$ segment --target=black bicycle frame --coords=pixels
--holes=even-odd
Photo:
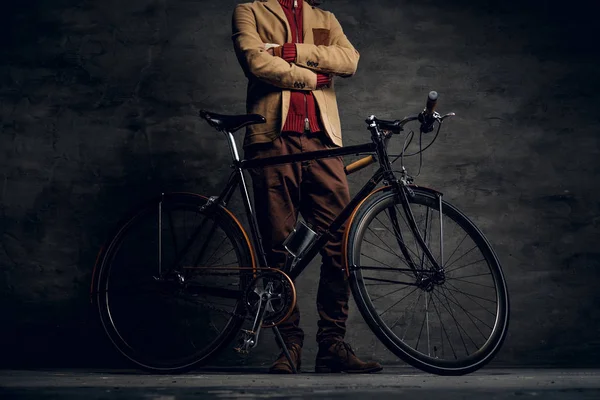
[[[218,205],[226,206],[234,192],[235,188],[239,185],[252,236],[258,255],[258,261],[261,267],[268,267],[266,256],[255,214],[252,207],[244,174],[244,170],[297,162],[349,155],[357,155],[363,153],[377,154],[380,164],[379,168],[368,181],[326,229],[318,233],[319,237],[297,263],[291,271],[287,268],[283,269],[293,281],[298,277],[314,257],[328,241],[334,238],[334,233],[338,231],[354,210],[374,189],[384,179],[394,187],[403,205],[404,212],[408,215],[409,225],[415,235],[425,254],[430,260],[437,271],[441,270],[420,234],[408,203],[407,191],[394,175],[388,157],[385,142],[388,138],[381,133],[375,123],[369,125],[372,136],[372,143],[295,154],[248,160],[240,160],[234,138],[231,132],[223,132],[227,135],[233,162],[231,166],[233,170],[226,186],[220,194],[204,206],[208,207]],[[198,235],[203,227],[199,226],[180,255],[182,257]],[[406,257],[410,268],[418,279],[420,271],[410,259]],[[399,230],[396,235],[400,235],[399,242],[403,242]]]

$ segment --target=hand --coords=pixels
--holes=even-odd
[[[270,55],[275,56],[281,57],[281,45],[269,43],[265,43],[264,46],[265,49]]]

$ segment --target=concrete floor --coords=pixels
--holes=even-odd
[[[512,399],[534,397],[545,400],[566,399],[600,399],[600,370],[503,369],[486,369],[463,377],[443,377],[425,374],[410,368],[386,368],[383,373],[368,375],[355,375],[345,374],[323,375],[311,373],[303,373],[296,376],[273,376],[257,370],[250,370],[246,372],[197,372],[184,375],[147,375],[131,370],[35,370],[0,370],[0,398],[5,399],[150,399],[154,400],[195,399],[265,398],[274,399],[366,399],[422,399],[437,398],[446,400],[469,399]]]

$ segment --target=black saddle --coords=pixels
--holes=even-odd
[[[265,123],[266,119],[261,115],[256,114],[236,115],[223,115],[209,112],[205,110],[201,110],[199,114],[202,118],[206,119],[208,123],[216,129],[230,132],[234,132],[246,126],[261,123]]]

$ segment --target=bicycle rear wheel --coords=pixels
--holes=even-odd
[[[240,225],[226,209],[216,205],[201,211],[208,198],[192,194],[176,193],[164,195],[150,202],[123,223],[98,257],[92,287],[101,322],[110,339],[120,353],[142,368],[155,372],[170,373],[182,372],[207,361],[232,340],[244,320],[243,290],[253,276],[254,266],[248,240]]]
[[[356,211],[347,232],[346,253],[353,295],[363,317],[375,334],[389,350],[408,363],[427,372],[443,375],[461,375],[477,370],[491,360],[502,344],[508,327],[509,303],[505,279],[496,255],[481,231],[460,211],[442,200],[443,231],[440,227],[440,200],[433,192],[413,187],[414,196],[409,196],[410,207],[422,237],[436,260],[444,269],[444,274],[436,274],[432,264],[423,252],[410,228],[399,197],[389,188],[371,195]]]

